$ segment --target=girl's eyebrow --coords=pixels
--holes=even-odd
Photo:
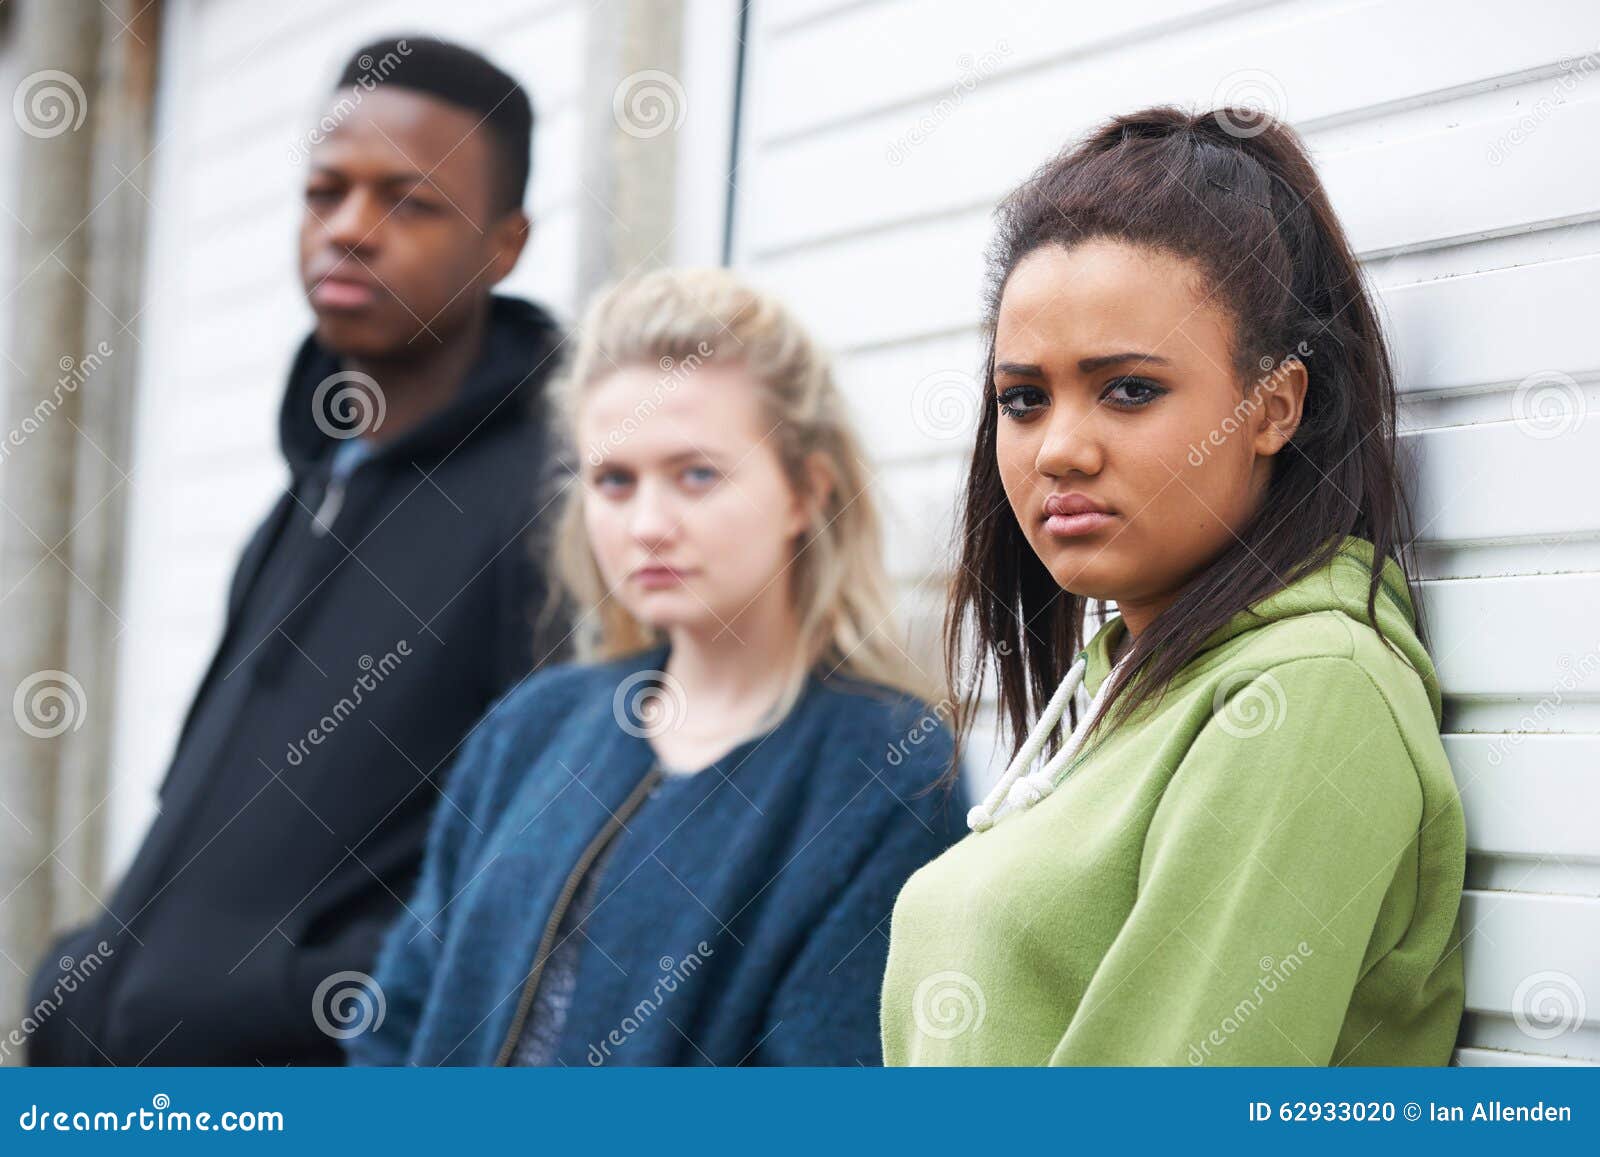
[[[998,362],[995,367],[995,372],[1016,376],[1039,378],[1045,377],[1039,365],[1007,362]]]
[[[1078,368],[1081,373],[1088,374],[1112,365],[1128,362],[1138,362],[1152,365],[1169,366],[1173,363],[1168,359],[1157,354],[1128,351],[1081,359],[1078,363]]]
[[[1129,362],[1160,366],[1171,366],[1170,359],[1151,353],[1124,351],[1079,359],[1077,365],[1078,371],[1083,374],[1090,374],[1107,367]],[[996,362],[995,372],[1015,376],[1042,379],[1045,375],[1040,365],[1028,363]]]

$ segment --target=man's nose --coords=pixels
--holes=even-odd
[[[383,217],[375,198],[368,192],[358,187],[350,190],[331,211],[320,219],[328,241],[333,245],[351,251],[360,251],[372,249]]]

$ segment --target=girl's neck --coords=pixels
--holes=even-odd
[[[735,730],[754,721],[777,700],[800,645],[799,625],[791,607],[762,611],[752,608],[732,623],[669,630],[670,653],[666,663],[667,672],[683,691],[686,702],[684,726],[692,734],[711,734],[730,725]]]

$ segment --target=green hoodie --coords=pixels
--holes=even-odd
[[[1387,561],[1376,611],[1393,652],[1366,621],[1366,597],[1375,551],[1364,539],[1346,538],[1333,561],[1254,605],[1211,636],[1155,705],[1088,746],[1043,799],[964,839],[910,877],[894,907],[881,1009],[886,1064],[983,1065],[1020,1064],[1445,1065],[1451,1057],[1465,998],[1457,924],[1465,860],[1464,817],[1439,734],[1441,703],[1434,667],[1415,633],[1412,605],[1398,566]],[[1085,686],[1092,695],[1104,682],[1124,623],[1113,617],[1088,645]]]

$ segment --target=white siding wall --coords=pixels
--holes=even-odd
[[[577,267],[579,92],[588,6],[578,0],[482,0],[452,6],[419,0],[301,0],[269,6],[242,0],[168,0],[154,178],[150,266],[143,312],[142,391],[136,425],[127,586],[115,732],[109,873],[118,874],[139,842],[181,719],[220,632],[226,589],[237,554],[286,477],[276,444],[277,408],[289,359],[312,320],[297,285],[296,236],[303,169],[290,152],[313,123],[346,55],[371,36],[424,29],[487,52],[528,86],[538,113],[532,192],[533,240],[506,289],[542,300],[563,316],[570,315]]]
[[[1439,0],[1375,3],[1156,3],[1111,5],[942,0],[757,0],[748,44],[736,211],[736,264],[784,294],[834,349],[895,517],[892,558],[924,633],[938,606],[915,586],[945,566],[950,510],[975,413],[980,267],[995,199],[1061,146],[1110,114],[1162,101],[1202,108],[1230,99],[1270,106],[1302,130],[1389,315],[1402,369],[1407,443],[1419,453],[1427,610],[1448,703],[1447,742],[1469,823],[1468,1006],[1462,1063],[1506,1063],[1560,1057],[1600,1062],[1600,512],[1592,466],[1600,454],[1600,399],[1600,329],[1594,322],[1600,252],[1600,9],[1589,0],[1467,7]],[[1566,1016],[1567,1032],[1545,1033],[1538,1018]]]
[[[13,117],[7,116],[0,124],[0,355],[0,373],[9,375],[17,372],[11,350],[14,303],[26,270],[16,269],[14,253],[16,234],[20,227],[17,216],[18,184],[18,152],[22,135]],[[0,94],[9,102],[21,81],[16,50],[8,44],[0,46]],[[5,390],[0,390],[0,437],[7,435]]]

